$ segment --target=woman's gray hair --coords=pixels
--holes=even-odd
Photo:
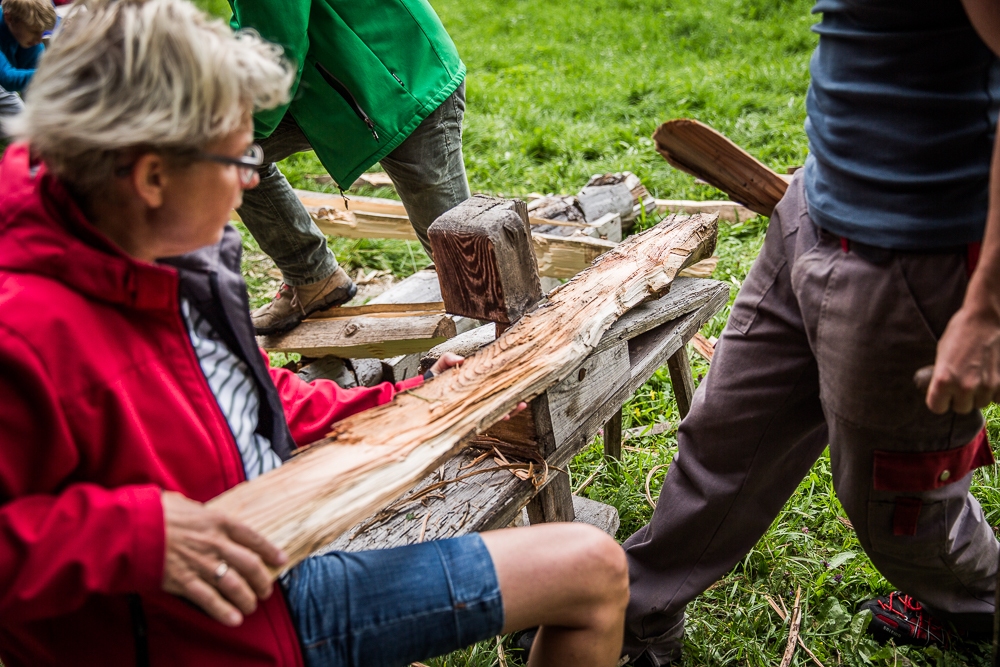
[[[253,109],[266,109],[285,103],[296,71],[282,56],[282,50],[251,32],[233,33],[223,21],[210,19],[186,0],[80,0],[55,34],[27,90],[25,111],[5,126],[13,136],[29,142],[33,154],[43,158],[49,168],[83,194],[99,190],[109,183],[120,155],[146,149],[182,152],[198,149],[235,131]]]

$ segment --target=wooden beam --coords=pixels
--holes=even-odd
[[[437,314],[391,317],[358,316],[354,317],[307,320],[291,331],[286,333],[258,337],[258,345],[268,351],[294,352],[311,357],[320,357],[331,354],[342,358],[361,357],[372,357],[381,359],[426,351],[456,334],[455,322],[446,314],[441,312]]]
[[[672,166],[702,179],[759,214],[770,216],[774,207],[784,194],[791,177],[783,177],[764,165],[723,135],[703,123],[689,119],[678,119],[661,124],[653,135],[657,150]]]
[[[509,324],[534,307],[543,296],[531,244],[525,202],[476,195],[441,215],[428,229],[428,235],[434,254],[442,296],[448,312],[472,318]]]
[[[645,300],[666,293],[680,269],[712,254],[716,243],[717,216],[693,216],[686,219],[671,218],[617,246],[602,259],[552,295],[544,306],[524,316],[508,331],[461,366],[450,369],[417,389],[397,395],[393,402],[354,415],[336,424],[330,437],[284,465],[252,481],[237,485],[208,504],[247,525],[287,552],[293,565],[356,523],[406,492],[429,472],[462,449],[464,442],[502,419],[520,402],[537,396],[577,368],[599,342],[604,332],[624,313]]]

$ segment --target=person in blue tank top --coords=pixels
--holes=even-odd
[[[872,612],[869,634],[901,644],[950,644],[991,633],[999,544],[969,486],[974,469],[994,462],[980,409],[1000,397],[1000,165],[995,148],[1000,96],[1000,4],[986,0],[817,0],[819,44],[812,58],[806,127],[811,154],[774,211],[763,247],[736,300],[707,375],[678,431],[679,451],[666,477],[652,521],[625,541],[631,580],[624,649],[630,664],[656,667],[679,659],[684,631],[684,606],[732,568],[754,546],[828,444],[835,489],[860,542],[876,567],[899,591],[861,604]],[[914,376],[923,368],[930,387],[918,387]]]

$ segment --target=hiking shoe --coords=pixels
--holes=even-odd
[[[923,608],[921,604],[908,595],[893,592],[886,596],[881,596],[864,602],[859,606],[858,611],[870,610],[873,615],[866,632],[877,641],[883,643],[891,639],[898,645],[912,645],[925,646],[936,644],[947,647],[953,642],[953,634]]]
[[[345,271],[340,267],[327,278],[318,282],[301,286],[292,286],[282,284],[274,299],[251,313],[251,319],[257,335],[266,335],[286,332],[294,328],[311,313],[341,305],[349,300],[356,294],[357,288]]]

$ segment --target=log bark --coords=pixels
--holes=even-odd
[[[550,295],[546,303],[517,322],[512,328],[461,366],[450,369],[424,385],[396,397],[393,402],[349,417],[336,425],[329,437],[276,470],[237,486],[208,504],[251,527],[287,552],[293,565],[362,519],[403,494],[429,472],[456,453],[473,435],[484,432],[522,401],[532,399],[576,370],[617,319],[632,307],[667,291],[680,269],[712,254],[716,242],[717,216],[683,218],[675,216],[615,247],[587,270]]]
[[[688,119],[680,119],[662,123],[653,135],[657,150],[672,166],[704,180],[757,213],[769,216],[787,188],[788,180],[764,165],[723,135],[703,123]]]

